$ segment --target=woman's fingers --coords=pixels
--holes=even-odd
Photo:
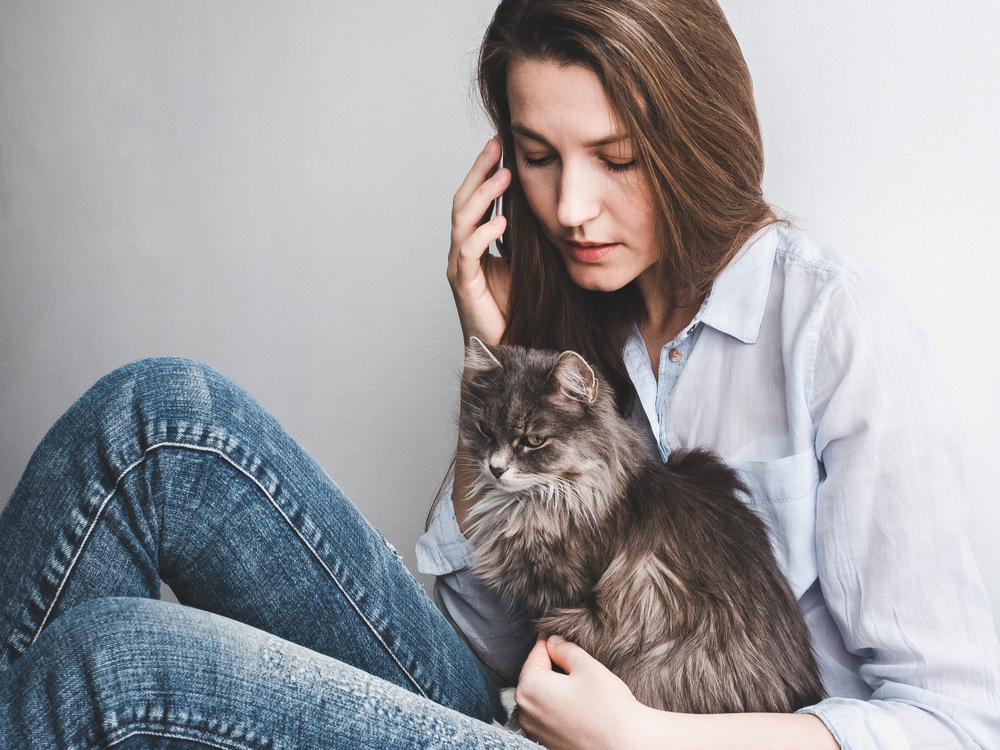
[[[546,642],[546,653],[551,662],[568,674],[572,674],[576,669],[589,666],[589,662],[597,662],[586,651],[574,643],[564,640],[560,635],[551,635]]]
[[[482,273],[481,263],[484,254],[491,243],[501,236],[506,226],[506,218],[502,217],[497,217],[477,228],[459,245],[448,270],[455,275],[455,281],[460,284],[469,282],[474,277]]]
[[[522,667],[521,674],[533,669],[541,669],[551,671],[552,667],[552,662],[550,658],[545,637],[540,634],[529,654]]]
[[[638,725],[635,718],[645,711],[632,695],[625,683],[580,647],[557,636],[540,637],[529,655],[521,672],[514,698],[520,710],[519,721],[528,737],[554,750],[565,748],[600,748],[629,746],[628,733]],[[553,670],[553,665],[562,668],[565,674]]]
[[[452,247],[459,246],[479,227],[483,225],[485,216],[489,211],[493,201],[500,196],[509,185],[510,181],[510,174],[508,170],[502,169],[480,185],[472,194],[467,202],[453,209],[452,222]]]
[[[470,198],[477,189],[486,182],[490,172],[500,159],[501,149],[499,143],[495,138],[491,138],[477,158],[462,184],[454,196],[453,207],[453,220],[458,210],[467,204]]]
[[[454,198],[452,213],[451,247],[453,252],[462,245],[477,228],[484,224],[484,219],[493,201],[499,197],[510,184],[510,171],[505,169],[499,169],[491,176],[487,176],[499,158],[499,144],[492,138],[478,158]]]
[[[510,172],[505,169],[498,170],[489,178],[489,173],[499,159],[500,151],[499,143],[492,139],[477,159],[455,196],[452,214],[451,241],[448,264],[448,278],[451,285],[465,338],[475,335],[487,343],[498,343],[506,327],[505,314],[509,284],[509,274],[506,267],[499,269],[488,252],[489,245],[501,236],[506,226],[506,219],[500,216],[483,223],[483,218],[492,201],[501,195],[510,183]]]

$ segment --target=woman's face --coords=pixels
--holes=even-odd
[[[586,290],[613,291],[642,276],[653,279],[652,268],[658,258],[654,227],[653,201],[649,187],[634,157],[631,142],[617,126],[597,75],[585,67],[538,60],[518,60],[509,67],[507,86],[518,171],[529,206],[561,255],[574,282]]]

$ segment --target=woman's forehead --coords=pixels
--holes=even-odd
[[[558,147],[565,141],[591,148],[622,140],[624,136],[617,124],[600,81],[594,72],[582,65],[565,65],[550,60],[522,59],[512,62],[508,70],[507,93],[511,115],[512,130],[522,136]]]

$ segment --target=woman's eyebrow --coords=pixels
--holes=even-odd
[[[584,148],[595,148],[629,140],[629,136],[614,133],[605,137],[584,143]],[[510,126],[512,131],[526,137],[544,144],[549,145],[545,138],[531,129],[519,124],[514,123]]]

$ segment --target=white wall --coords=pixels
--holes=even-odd
[[[493,6],[487,1],[253,2],[0,0],[0,497],[5,501],[46,428],[101,374],[138,357],[166,354],[198,358],[229,374],[263,402],[413,563],[413,545],[454,448],[461,338],[445,274],[452,195],[489,134],[472,103],[471,75],[478,43]]]
[[[476,48],[493,0],[218,2],[0,0],[0,498],[8,497],[35,444],[61,412],[100,375],[130,359],[157,354],[188,355],[221,369],[250,390],[282,421],[413,564],[411,551],[452,450],[462,342],[444,274],[451,197],[489,133],[469,88]],[[1000,169],[997,36],[1000,32],[1000,7],[992,0],[951,3],[859,2],[837,9],[815,0],[722,0],[755,77],[766,143],[768,196],[814,235],[890,275],[929,330],[936,359],[967,437],[972,537],[996,610],[1000,613],[1000,511],[992,501],[1000,414],[1000,348],[993,306],[1000,279],[994,259]]]

